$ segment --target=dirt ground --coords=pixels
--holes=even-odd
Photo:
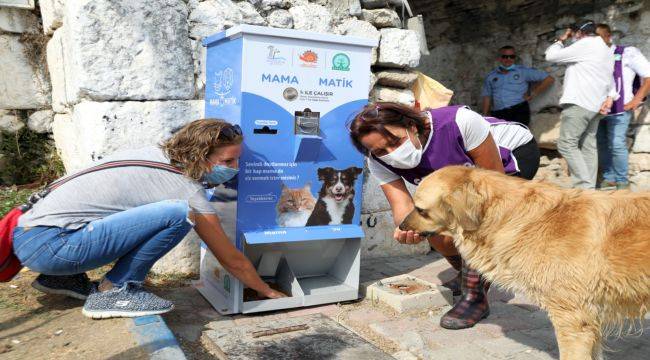
[[[46,295],[34,289],[29,285],[37,274],[25,270],[15,279],[8,283],[0,283],[0,359],[148,359],[147,354],[138,347],[128,329],[129,319],[92,320],[80,314],[83,301],[57,295]],[[98,278],[97,274],[90,274],[91,278]]]

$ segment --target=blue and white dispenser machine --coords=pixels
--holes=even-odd
[[[237,179],[232,185],[215,187],[213,195],[225,230],[237,247],[251,260],[264,280],[290,297],[279,299],[263,299],[226,271],[203,243],[201,251],[201,278],[196,286],[203,296],[222,314],[249,313],[358,299],[360,242],[364,234],[360,225],[363,158],[350,142],[346,124],[367,102],[370,72],[371,50],[378,42],[368,39],[246,25],[240,25],[205,39],[203,43],[207,48],[205,108],[206,118],[220,118],[241,126],[244,138]]]

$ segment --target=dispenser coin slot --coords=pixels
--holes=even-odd
[[[294,133],[297,135],[311,135],[318,136],[320,132],[320,112],[312,112],[308,107],[302,111],[295,111],[295,120]]]

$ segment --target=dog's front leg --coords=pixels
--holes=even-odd
[[[597,360],[602,354],[600,350],[600,333],[599,328],[595,323],[586,317],[579,316],[578,311],[558,311],[554,312],[549,312],[550,317],[554,327],[559,348],[560,356],[560,360]]]

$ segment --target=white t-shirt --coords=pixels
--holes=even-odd
[[[607,96],[611,96],[615,101],[619,97],[614,84],[613,75],[614,58],[613,53],[600,36],[587,36],[566,47],[559,41],[550,45],[545,54],[546,60],[552,62],[568,64],[565,73],[562,96],[559,104],[574,104],[592,112],[598,113]]]
[[[490,124],[482,115],[475,112],[466,107],[458,109],[455,120],[459,128],[465,149],[465,151],[470,151],[482,144],[490,133],[498,146],[512,150],[531,141],[533,137],[532,133],[523,125],[514,123]],[[367,158],[368,167],[372,175],[378,180],[381,185],[400,179],[401,177],[393,172],[371,157]],[[431,141],[433,131],[430,131],[429,137],[424,147],[425,152]],[[430,113],[427,113],[431,122]]]
[[[628,46],[624,49],[622,58],[623,76],[624,103],[627,103],[632,100],[634,96],[633,91],[633,84],[636,74],[642,78],[650,77],[650,63],[637,47]],[[615,50],[616,46],[612,44],[611,49],[613,54]],[[621,84],[616,84],[616,90],[620,89]]]

